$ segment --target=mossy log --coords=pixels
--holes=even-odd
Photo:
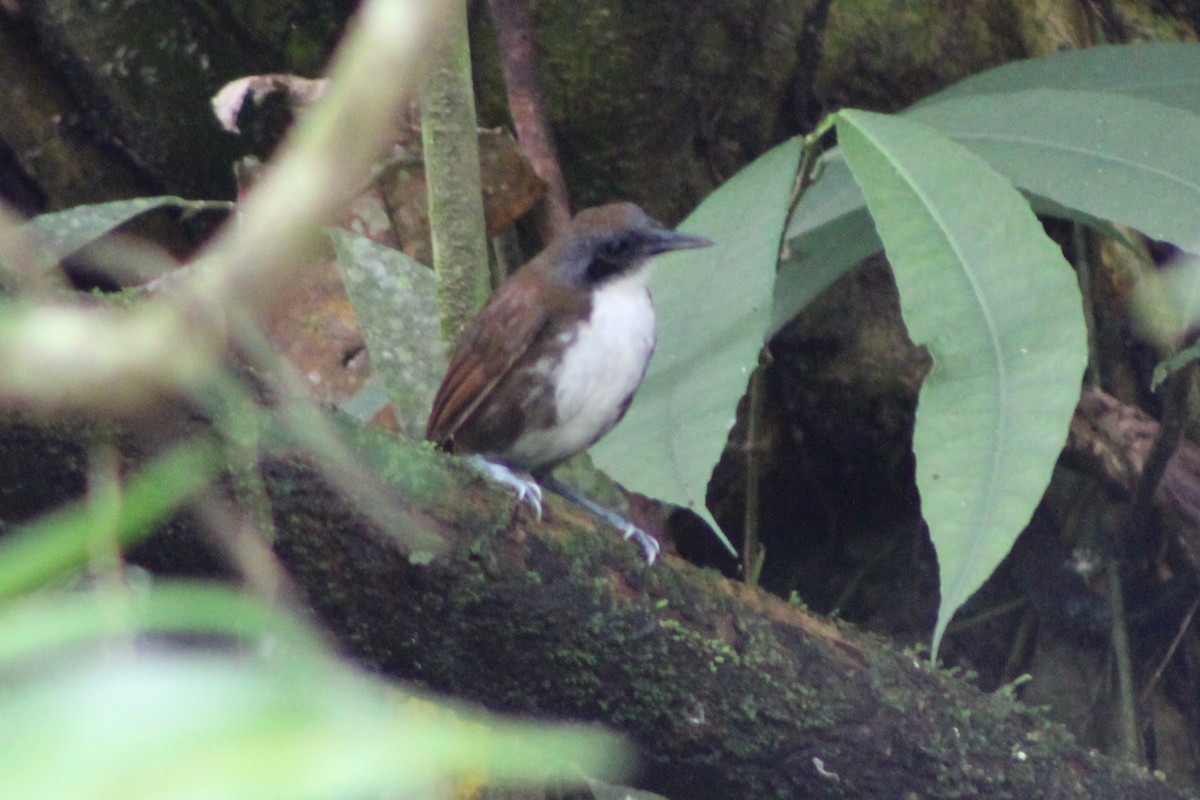
[[[669,556],[652,566],[642,564],[637,549],[552,498],[541,523],[461,465],[424,447],[389,442],[381,434],[361,436],[363,451],[390,453],[379,471],[406,524],[422,530],[383,530],[329,485],[311,456],[272,456],[260,464],[276,520],[276,553],[291,576],[297,595],[313,609],[346,654],[372,670],[501,710],[547,719],[600,721],[628,735],[641,755],[637,785],[676,797],[1034,798],[1183,797],[1145,772],[1080,747],[1059,727],[1000,692],[988,695],[887,642],[814,617],[799,607]],[[42,487],[82,487],[84,436],[74,429],[20,423],[0,429],[3,518],[32,514]],[[206,535],[185,514],[141,548],[140,559],[159,571],[203,572]],[[410,543],[418,532],[426,543],[417,551]]]

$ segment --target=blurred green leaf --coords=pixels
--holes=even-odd
[[[626,769],[628,756],[615,737],[594,729],[516,723],[476,712],[455,709],[398,691],[384,681],[362,675],[320,648],[304,626],[248,597],[214,587],[158,587],[132,600],[116,590],[40,604],[16,612],[45,629],[86,612],[85,603],[101,610],[91,616],[97,635],[105,630],[199,632],[260,630],[259,648],[202,652],[143,641],[136,646],[39,650],[38,658],[26,650],[24,663],[6,663],[0,700],[0,784],[7,796],[59,800],[214,800],[375,797],[386,791],[421,797],[466,774],[499,785],[577,775],[579,770],[615,776]],[[0,613],[0,641],[11,640],[10,612]]]
[[[59,579],[87,563],[97,547],[97,530],[111,537],[113,545],[124,547],[132,545],[151,532],[153,527],[212,480],[221,463],[217,451],[210,442],[198,441],[171,451],[144,467],[131,478],[116,503],[92,504],[85,499],[65,506],[32,523],[18,527],[0,539],[0,602]]]
[[[193,201],[175,196],[159,196],[80,206],[62,211],[38,215],[29,224],[56,260],[62,260],[140,215],[162,208],[179,208],[188,213],[204,210],[224,210],[232,208],[232,204],[224,201]]]
[[[264,604],[256,598],[220,584],[178,581],[153,585],[153,589],[107,588],[90,592],[40,593],[0,608],[0,669],[10,668],[18,662],[114,637],[130,637],[140,633],[176,633],[223,637],[251,644],[271,641],[276,649],[306,653],[310,661],[323,653],[322,643],[309,626]]]
[[[921,389],[913,441],[923,510],[937,554],[941,579],[941,601],[933,641],[934,655],[950,617],[991,574],[1029,520],[1049,482],[1079,396],[1086,355],[1086,335],[1075,274],[1017,191],[978,157],[929,128],[907,119],[857,111],[839,111],[839,139],[857,181],[861,184],[897,280],[904,319],[914,342],[927,346],[934,364]]]
[[[705,504],[706,487],[735,420],[737,401],[745,392],[769,326],[776,264],[790,195],[798,167],[802,141],[793,138],[764,154],[717,189],[679,227],[712,238],[714,247],[671,254],[658,258],[650,282],[659,317],[659,342],[645,380],[623,422],[590,451],[597,464],[617,480],[636,491],[692,509],[720,532]],[[722,534],[725,547],[735,552]]]
[[[373,367],[387,394],[402,430],[412,439],[423,439],[426,420],[437,389],[447,365],[446,354],[442,345],[436,298],[436,279],[433,272],[399,251],[376,243],[360,235],[340,229],[330,229],[328,234],[332,240],[347,291],[361,324]]]

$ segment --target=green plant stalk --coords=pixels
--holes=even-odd
[[[1196,369],[1193,363],[1170,375],[1159,390],[1163,404],[1162,425],[1159,437],[1146,460],[1123,536],[1129,536],[1148,528],[1153,516],[1153,501],[1157,488],[1165,473],[1167,465],[1182,439],[1190,390],[1195,379]],[[1131,651],[1119,571],[1122,554],[1123,539],[1117,539],[1114,543],[1108,565],[1107,593],[1113,619],[1111,638],[1118,681],[1118,745],[1121,756],[1135,763],[1144,763],[1137,719],[1137,693],[1134,687]]]
[[[119,456],[112,434],[107,432],[102,435],[102,439],[91,447],[89,455],[88,486],[85,501],[86,511],[91,521],[91,533],[87,556],[89,569],[95,575],[110,579],[119,575],[121,568],[121,555],[118,540],[123,501],[119,472]]]
[[[760,516],[760,495],[762,452],[760,441],[762,437],[763,417],[765,410],[765,376],[767,361],[764,351],[750,379],[748,420],[745,446],[746,458],[744,529],[742,556],[745,582],[756,586],[761,568],[762,548],[759,540]]]
[[[818,160],[821,153],[820,140],[836,126],[836,116],[829,115],[820,121],[814,130],[803,139],[803,149],[791,195],[788,203],[787,218],[790,220],[805,192],[819,176],[817,170]],[[786,226],[780,242],[781,261],[788,234]]]
[[[1075,262],[1083,303],[1085,323],[1087,327],[1088,359],[1088,368],[1085,379],[1090,386],[1102,386],[1100,367],[1099,347],[1096,330],[1096,311],[1094,295],[1094,283],[1091,265],[1091,248],[1087,231],[1081,223],[1075,222],[1071,225],[1075,256]]]
[[[268,550],[276,535],[272,507],[259,466],[262,411],[242,385],[226,374],[221,374],[214,381],[215,396],[204,398],[222,436],[222,451],[235,497],[253,527],[261,536]],[[238,341],[245,340],[245,333],[239,332]]]
[[[765,345],[750,381],[746,447],[746,497],[744,513],[744,535],[742,553],[744,579],[749,585],[756,585],[766,555],[759,542],[760,512],[761,450],[759,444],[765,410],[765,373],[770,359]],[[804,192],[813,181],[813,173],[819,153],[819,139],[832,127],[828,119],[804,139],[804,145],[788,205],[787,218],[791,217]],[[780,262],[787,245],[786,226],[779,243]]]
[[[1136,708],[1137,693],[1134,687],[1130,644],[1119,572],[1119,562],[1117,558],[1110,558],[1107,567],[1107,595],[1113,617],[1111,633],[1111,644],[1113,649],[1117,676],[1118,735],[1117,748],[1120,757],[1133,763],[1143,764]]]
[[[434,265],[438,280],[437,295],[443,341],[451,344],[485,301],[489,292],[488,255],[483,207],[476,120],[465,0],[452,3],[443,34],[430,50],[430,59],[421,81],[422,132]]]

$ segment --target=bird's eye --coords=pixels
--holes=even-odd
[[[600,247],[596,257],[611,263],[620,263],[628,259],[633,251],[631,240],[624,238],[607,241]]]
[[[636,250],[633,241],[627,238],[618,238],[607,241],[596,247],[587,270],[588,279],[595,283],[622,271],[629,267],[636,254]]]

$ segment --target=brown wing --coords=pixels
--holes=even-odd
[[[427,425],[426,438],[442,447],[452,448],[453,437],[530,346],[547,322],[547,310],[515,275],[497,291],[465,331],[454,353],[445,377],[436,395]]]

